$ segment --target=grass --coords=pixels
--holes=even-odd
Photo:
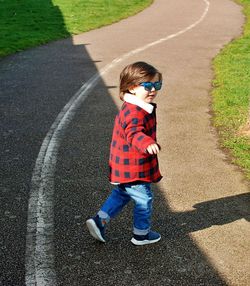
[[[213,102],[212,101],[214,115],[213,120],[214,125],[218,128],[221,146],[229,152],[232,162],[240,166],[245,173],[247,178],[250,179],[250,94],[250,0],[236,0],[236,2],[242,5],[246,20],[243,34],[240,38],[235,40],[225,47],[221,52],[214,60],[213,65],[214,63],[215,78],[213,82],[214,88],[212,92]]]
[[[35,0],[0,0],[0,57],[10,54],[54,40],[67,37],[74,34],[78,34],[84,32],[107,25],[120,20],[136,13],[142,10],[151,4],[153,0],[131,0],[127,1],[121,0]]]

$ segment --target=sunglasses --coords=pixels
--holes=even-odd
[[[152,83],[154,82],[143,82],[138,85],[143,86],[146,91],[150,91],[154,88],[156,90],[160,90],[162,86],[162,81],[155,81],[157,82]]]

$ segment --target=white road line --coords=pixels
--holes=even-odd
[[[160,39],[137,49],[131,51],[118,58],[115,59],[90,78],[78,91],[65,106],[59,114],[51,127],[44,140],[40,149],[32,175],[30,196],[28,210],[25,263],[26,271],[26,285],[33,286],[56,286],[56,275],[54,267],[54,213],[53,209],[54,189],[54,176],[57,159],[57,155],[64,132],[74,117],[76,111],[81,105],[87,97],[89,93],[97,84],[102,75],[110,71],[114,66],[128,58],[145,50],[154,46],[181,35],[186,32],[192,29],[202,22],[206,16],[208,12],[210,4],[208,0],[203,0],[206,5],[204,12],[198,20],[189,26],[176,33]]]

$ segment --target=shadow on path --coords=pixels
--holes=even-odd
[[[73,45],[71,39],[67,39],[29,50],[0,59],[0,155],[1,159],[0,168],[0,227],[1,231],[0,244],[0,285],[24,285],[25,269],[25,246],[27,223],[27,212],[32,172],[42,143],[50,127],[59,113],[72,96],[89,77],[89,73],[96,73],[92,62],[84,51],[84,47]],[[32,33],[47,33],[55,27],[44,25],[49,18],[53,17],[59,31],[67,35],[64,23],[63,17],[58,7],[53,5],[51,0],[44,1],[25,1],[21,4],[9,3],[11,7],[9,13],[21,13],[17,5],[22,5],[23,12],[27,7],[27,15],[36,15],[36,18],[28,17],[19,24],[19,29],[23,28],[22,23],[26,26],[21,35]],[[38,31],[32,31],[32,22],[36,20],[41,21]],[[16,37],[21,41],[18,28]]]

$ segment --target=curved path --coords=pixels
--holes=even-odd
[[[17,185],[13,184],[14,199],[19,198],[19,203],[25,206],[22,211],[13,209],[17,216],[22,215],[21,240],[15,241],[15,232],[11,229],[13,245],[21,245],[22,254],[26,253],[26,260],[16,264],[21,276],[14,276],[17,282],[24,277],[23,265],[26,265],[26,285],[63,285],[234,285],[247,285],[249,281],[247,259],[249,228],[247,221],[249,214],[247,207],[249,187],[238,170],[227,162],[224,154],[219,150],[216,134],[210,123],[209,107],[212,72],[211,60],[223,45],[240,34],[243,18],[238,6],[229,0],[217,1],[196,0],[190,1],[171,1],[157,0],[152,6],[135,16],[110,26],[77,36],[72,39],[60,41],[7,58],[0,63],[0,70],[4,82],[2,94],[12,96],[15,100],[10,104],[6,95],[2,110],[13,109],[14,113],[10,130],[14,129],[23,148],[18,147],[16,152],[26,158],[29,153],[30,161],[24,162],[23,175],[18,167],[15,175],[19,178]],[[93,215],[111,188],[106,179],[108,151],[114,116],[121,103],[117,98],[119,73],[123,66],[136,60],[145,60],[156,66],[163,72],[165,86],[158,98],[158,139],[162,147],[160,158],[161,169],[165,179],[155,187],[155,203],[154,226],[163,236],[162,243],[141,249],[134,248],[129,241],[131,233],[131,207],[110,225],[108,233],[110,240],[105,246],[94,243],[82,223],[88,215]],[[31,177],[30,197],[27,191],[22,199],[16,190],[24,182],[28,185]],[[28,208],[26,251],[24,245],[25,215]],[[15,141],[6,133],[6,148]],[[5,269],[5,279],[11,279],[11,270]],[[24,149],[29,137],[34,137],[28,148]],[[8,200],[6,190],[6,205],[11,204]],[[16,127],[21,118],[21,127]],[[7,180],[5,185],[12,186]],[[8,114],[4,118],[8,123]]]

